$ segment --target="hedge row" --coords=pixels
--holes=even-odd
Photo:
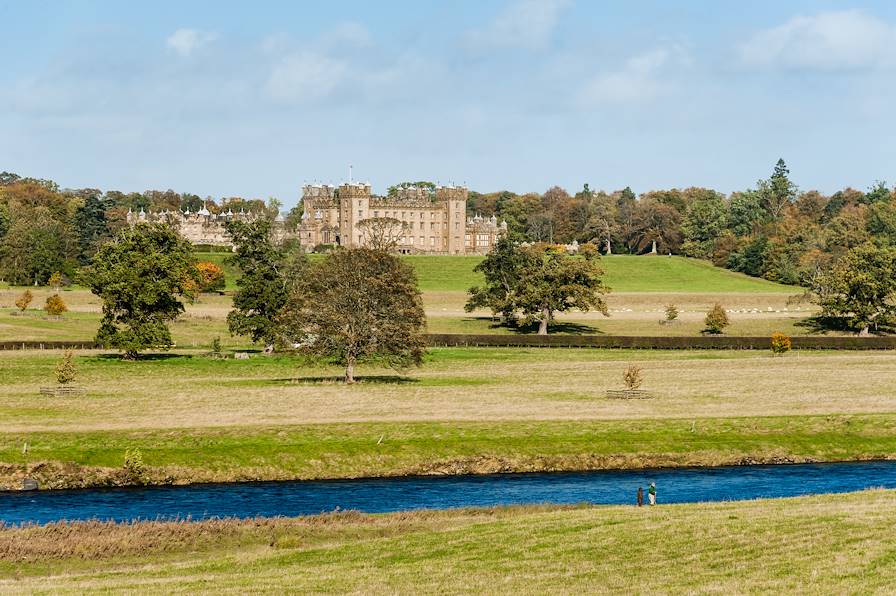
[[[771,341],[769,337],[719,336],[688,336],[682,337],[660,336],[608,336],[586,335],[551,335],[545,336],[529,335],[463,334],[429,334],[427,345],[445,347],[472,346],[512,347],[581,347],[635,349],[750,349],[769,350]],[[896,349],[896,336],[881,337],[833,336],[794,336],[791,345],[795,349],[874,350]]]
[[[771,341],[769,337],[724,336],[686,336],[682,337],[656,336],[539,335],[459,334],[428,334],[427,345],[434,347],[579,347],[633,349],[736,349],[769,350]],[[793,336],[792,349],[867,350],[883,350],[896,349],[896,336],[879,337],[835,336]],[[0,350],[45,349],[103,349],[103,345],[88,341],[8,341],[0,343]]]

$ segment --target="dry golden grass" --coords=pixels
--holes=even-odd
[[[349,514],[302,520],[208,522],[192,526],[156,524],[114,527],[96,523],[0,531],[0,539],[8,543],[35,540],[38,546],[18,545],[0,561],[0,591],[187,593],[486,593],[519,594],[552,593],[666,593],[679,594],[810,593],[814,594],[891,593],[896,576],[896,541],[891,530],[896,520],[896,494],[892,491],[869,491],[845,495],[731,503],[661,506],[653,508],[617,507],[562,509],[524,507],[484,512],[470,511],[424,512],[377,516]]]
[[[362,369],[362,383],[349,387],[331,380],[341,372],[335,367],[305,366],[288,358],[258,356],[248,361],[214,361],[197,356],[131,363],[82,355],[75,360],[79,371],[78,383],[88,388],[87,397],[37,397],[39,387],[50,381],[59,355],[53,352],[0,352],[0,431],[76,430],[195,427],[385,421],[477,421],[695,418],[776,415],[883,413],[896,411],[896,352],[794,352],[774,358],[770,352],[608,351],[582,349],[434,349],[432,361],[402,377],[388,377],[388,370]],[[631,363],[643,367],[645,388],[656,395],[655,400],[605,400],[605,390],[622,388],[622,372]]]
[[[580,332],[622,335],[696,335],[702,330],[705,311],[717,301],[733,312],[729,315],[732,323],[727,332],[732,335],[769,335],[778,329],[792,335],[806,332],[794,325],[811,313],[808,305],[788,305],[788,293],[740,293],[718,294],[694,293],[617,293],[607,297],[612,316],[607,318],[597,313],[568,312],[558,314],[557,322],[581,325]],[[22,341],[91,340],[97,329],[101,307],[99,299],[85,290],[64,291],[62,295],[71,310],[61,321],[48,321],[36,307],[29,310],[26,316],[14,316],[12,304],[20,292],[16,290],[0,290],[0,341],[18,340]],[[232,345],[248,345],[246,338],[229,338],[225,318],[231,307],[230,296],[202,295],[198,301],[186,306],[186,314],[171,326],[174,339],[183,347],[210,345],[211,340],[217,336]],[[490,327],[488,311],[464,312],[465,293],[457,291],[424,291],[424,299],[429,331],[441,333],[508,333],[511,329]],[[660,325],[659,321],[664,318],[664,307],[674,302],[682,312],[676,325]],[[41,305],[51,290],[36,287],[34,305]]]

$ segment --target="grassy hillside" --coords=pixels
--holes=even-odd
[[[0,592],[104,593],[113,590],[138,593],[289,593],[510,594],[639,593],[684,594],[801,593],[812,594],[891,593],[896,579],[896,492],[866,491],[853,494],[709,504],[561,508],[544,506],[371,515],[349,512],[295,519],[117,524],[92,522],[24,528],[0,528]]]
[[[615,255],[602,258],[601,263],[606,272],[605,282],[616,292],[640,292],[663,293],[676,292],[701,293],[795,293],[794,288],[718,268],[705,261],[683,257],[642,256]],[[481,276],[472,270],[483,258],[476,256],[421,256],[415,255],[402,257],[414,266],[417,272],[421,290],[425,292],[464,292],[472,286],[481,283]],[[197,260],[213,262],[224,268],[227,279],[227,290],[236,289],[235,281],[239,275],[238,269],[226,263],[229,252],[213,252],[209,253],[197,253]],[[322,258],[318,255],[311,255],[312,260]]]
[[[605,282],[616,292],[648,292],[665,293],[672,292],[707,293],[796,293],[794,288],[718,268],[707,262],[684,257],[640,256],[612,256],[603,258],[601,262],[606,272]],[[453,257],[431,256],[410,256],[405,258],[413,264],[418,273],[421,291],[465,291],[470,287],[481,282],[481,277],[472,270],[483,258],[472,256]]]

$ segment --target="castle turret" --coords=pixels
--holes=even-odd
[[[462,254],[464,250],[465,224],[466,218],[466,203],[469,191],[464,187],[444,186],[436,189],[436,201],[446,203],[447,217],[447,254]]]

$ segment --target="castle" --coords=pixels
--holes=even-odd
[[[289,226],[281,214],[274,221],[275,241],[297,239],[305,250],[310,251],[322,245],[353,247],[385,246],[402,254],[440,254],[445,255],[486,254],[507,229],[506,222],[498,223],[497,218],[466,217],[467,188],[446,186],[436,188],[409,186],[396,187],[388,196],[373,195],[368,183],[346,183],[339,186],[316,184],[303,187],[303,212],[298,227]],[[260,215],[242,212],[212,213],[204,207],[196,212],[169,211],[128,213],[127,222],[132,225],[144,221],[165,222],[177,229],[190,243],[231,248],[232,243],[223,226],[229,220],[251,221]]]
[[[507,229],[506,222],[498,223],[497,218],[466,217],[467,188],[444,185],[433,189],[423,186],[403,186],[395,188],[386,196],[373,195],[369,183],[345,183],[338,187],[320,184],[306,185],[303,189],[303,211],[299,233],[300,243],[309,249],[322,244],[358,247],[387,244],[401,254],[442,254],[447,255],[486,254]]]

